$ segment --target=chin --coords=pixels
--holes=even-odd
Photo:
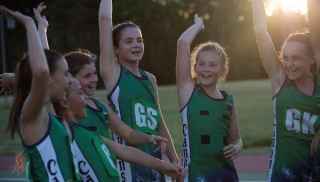
[[[288,79],[293,81],[301,78],[302,77],[296,74],[287,74],[287,77]]]

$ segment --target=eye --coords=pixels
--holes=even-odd
[[[131,44],[133,41],[133,39],[129,38],[130,39],[126,39],[125,43],[127,44]]]
[[[205,65],[204,61],[200,60],[196,63],[198,64],[196,65],[201,66]]]
[[[215,63],[210,63],[209,65],[210,67],[214,67],[218,65]]]
[[[138,38],[137,41],[139,43],[143,43],[143,38]]]

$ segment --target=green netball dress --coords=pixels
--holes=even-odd
[[[196,86],[187,104],[181,109],[181,118],[183,129],[183,133],[184,139],[182,151],[183,151],[183,167],[188,169],[188,174],[185,179],[186,182],[189,181],[193,182],[202,181],[206,182],[213,181],[238,181],[237,174],[233,165],[233,162],[224,158],[223,149],[226,144],[226,140],[228,136],[230,122],[233,104],[233,97],[222,90],[223,99],[216,99],[208,96],[200,86]]]
[[[97,107],[97,109],[93,108],[88,105],[85,108],[86,116],[80,120],[79,121],[80,124],[84,126],[88,129],[95,132],[100,135],[107,138],[111,138],[111,133],[110,135],[109,129],[107,125],[107,110],[105,106],[99,101],[93,98],[90,98],[93,100]]]
[[[73,138],[72,147],[73,152],[75,156],[76,165],[77,165],[82,181],[99,182],[99,181],[104,182],[118,182],[119,178],[116,166],[114,162],[114,157],[109,150],[107,146],[103,143],[102,139],[98,136],[96,132],[93,132],[86,129],[86,127],[76,123],[72,123],[70,126],[72,133]]]
[[[120,76],[118,82],[113,90],[108,97],[114,106],[120,117],[127,125],[134,129],[147,134],[153,134],[158,135],[160,122],[160,113],[155,98],[155,90],[145,71],[141,70],[141,77],[137,77],[122,66]],[[138,181],[160,181],[161,175],[156,171],[140,166],[126,163],[123,161],[118,161],[118,167],[121,178],[121,181],[125,182]],[[160,149],[151,144],[146,144],[137,146],[136,147],[149,154],[160,159]],[[120,143],[125,143],[118,136],[114,135],[114,140]]]
[[[32,145],[28,145],[24,144],[24,152],[28,160],[27,159],[28,164],[27,168],[30,180],[33,181],[49,182],[54,181],[64,182],[65,181],[76,181],[76,175],[72,154],[70,148],[70,144],[67,132],[63,125],[61,123],[58,118],[49,113],[49,123],[48,130],[44,137],[40,139],[38,143]]]
[[[320,82],[316,78],[315,85],[315,90],[313,96],[308,96],[299,91],[296,87],[294,83],[290,81],[286,81],[278,93],[273,98],[274,121],[273,140],[273,147],[272,157],[270,161],[269,180],[274,182],[283,181],[305,181],[308,176],[308,169],[310,166],[309,162],[310,154],[310,145],[315,132],[318,130],[320,122],[319,115],[320,117]]]

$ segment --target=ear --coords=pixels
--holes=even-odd
[[[116,55],[119,55],[119,48],[114,47],[114,57],[119,57]]]

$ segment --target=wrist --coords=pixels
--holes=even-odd
[[[148,135],[148,143],[149,143],[153,144],[155,139],[154,140],[154,135]]]

